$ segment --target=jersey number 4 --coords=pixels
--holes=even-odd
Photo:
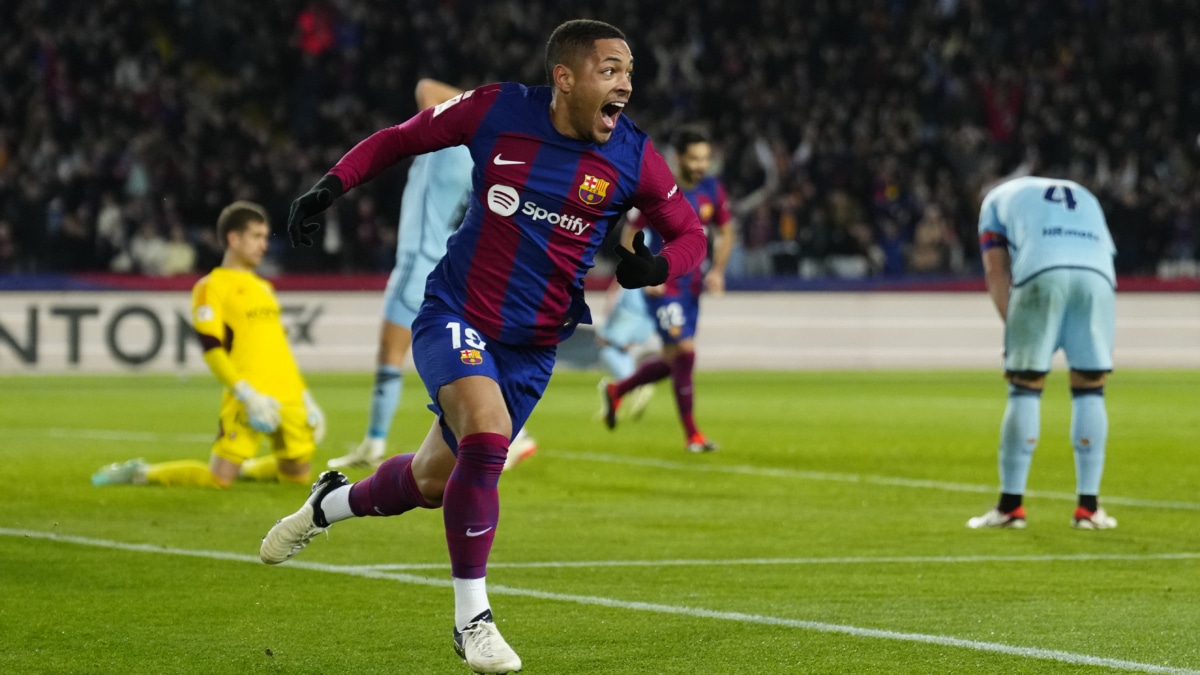
[[[1043,200],[1054,203],[1062,203],[1068,211],[1074,211],[1076,207],[1076,202],[1072,190],[1066,186],[1055,185],[1047,188],[1043,196]],[[1062,197],[1057,196],[1058,190],[1061,190]]]

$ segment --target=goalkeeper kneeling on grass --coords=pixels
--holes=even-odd
[[[93,485],[136,484],[186,485],[227,487],[237,478],[302,483],[311,482],[311,457],[325,433],[325,419],[305,385],[288,344],[280,316],[280,308],[270,283],[254,273],[267,249],[270,228],[265,210],[257,204],[240,200],[224,208],[217,221],[217,234],[226,247],[222,264],[194,285],[192,297],[192,318],[209,368],[224,387],[217,437],[209,464],[193,459],[150,464],[139,459],[104,467],[91,477]],[[257,458],[264,437],[271,441],[271,453]]]

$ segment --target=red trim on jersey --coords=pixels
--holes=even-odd
[[[981,251],[986,251],[993,248],[1000,247],[1008,247],[1008,240],[1004,235],[993,231],[986,231],[979,236],[980,247]]]

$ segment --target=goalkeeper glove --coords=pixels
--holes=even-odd
[[[313,439],[315,444],[320,444],[324,437],[326,432],[326,422],[324,414],[320,407],[316,403],[309,391],[305,390],[303,393],[303,399],[307,415],[306,420],[308,425],[313,431]]]
[[[321,228],[319,223],[305,223],[306,220],[326,210],[344,191],[341,181],[336,175],[327,174],[305,193],[291,203],[288,221],[288,233],[292,247],[302,246],[311,247],[314,243],[311,235]]]
[[[615,248],[620,260],[615,270],[616,279],[623,288],[632,289],[659,285],[667,280],[669,273],[669,265],[664,256],[651,254],[644,242],[644,231],[637,231],[633,241],[633,250],[631,251],[622,246]]]
[[[264,433],[274,432],[278,427],[281,420],[278,401],[271,397],[258,392],[244,379],[235,384],[233,391],[236,399],[241,402],[246,412],[250,425],[254,430]]]

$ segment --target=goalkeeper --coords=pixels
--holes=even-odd
[[[310,483],[311,457],[325,433],[324,415],[310,395],[293,357],[280,318],[280,306],[269,283],[254,272],[267,250],[270,231],[266,211],[257,204],[240,200],[224,208],[217,221],[217,235],[226,246],[222,264],[195,284],[192,295],[192,318],[209,368],[224,387],[217,437],[209,464],[193,459],[150,464],[137,459],[103,468],[91,477],[93,485],[149,484],[227,487],[237,478],[302,483]],[[258,451],[264,438],[271,440],[271,453],[258,458]]]

